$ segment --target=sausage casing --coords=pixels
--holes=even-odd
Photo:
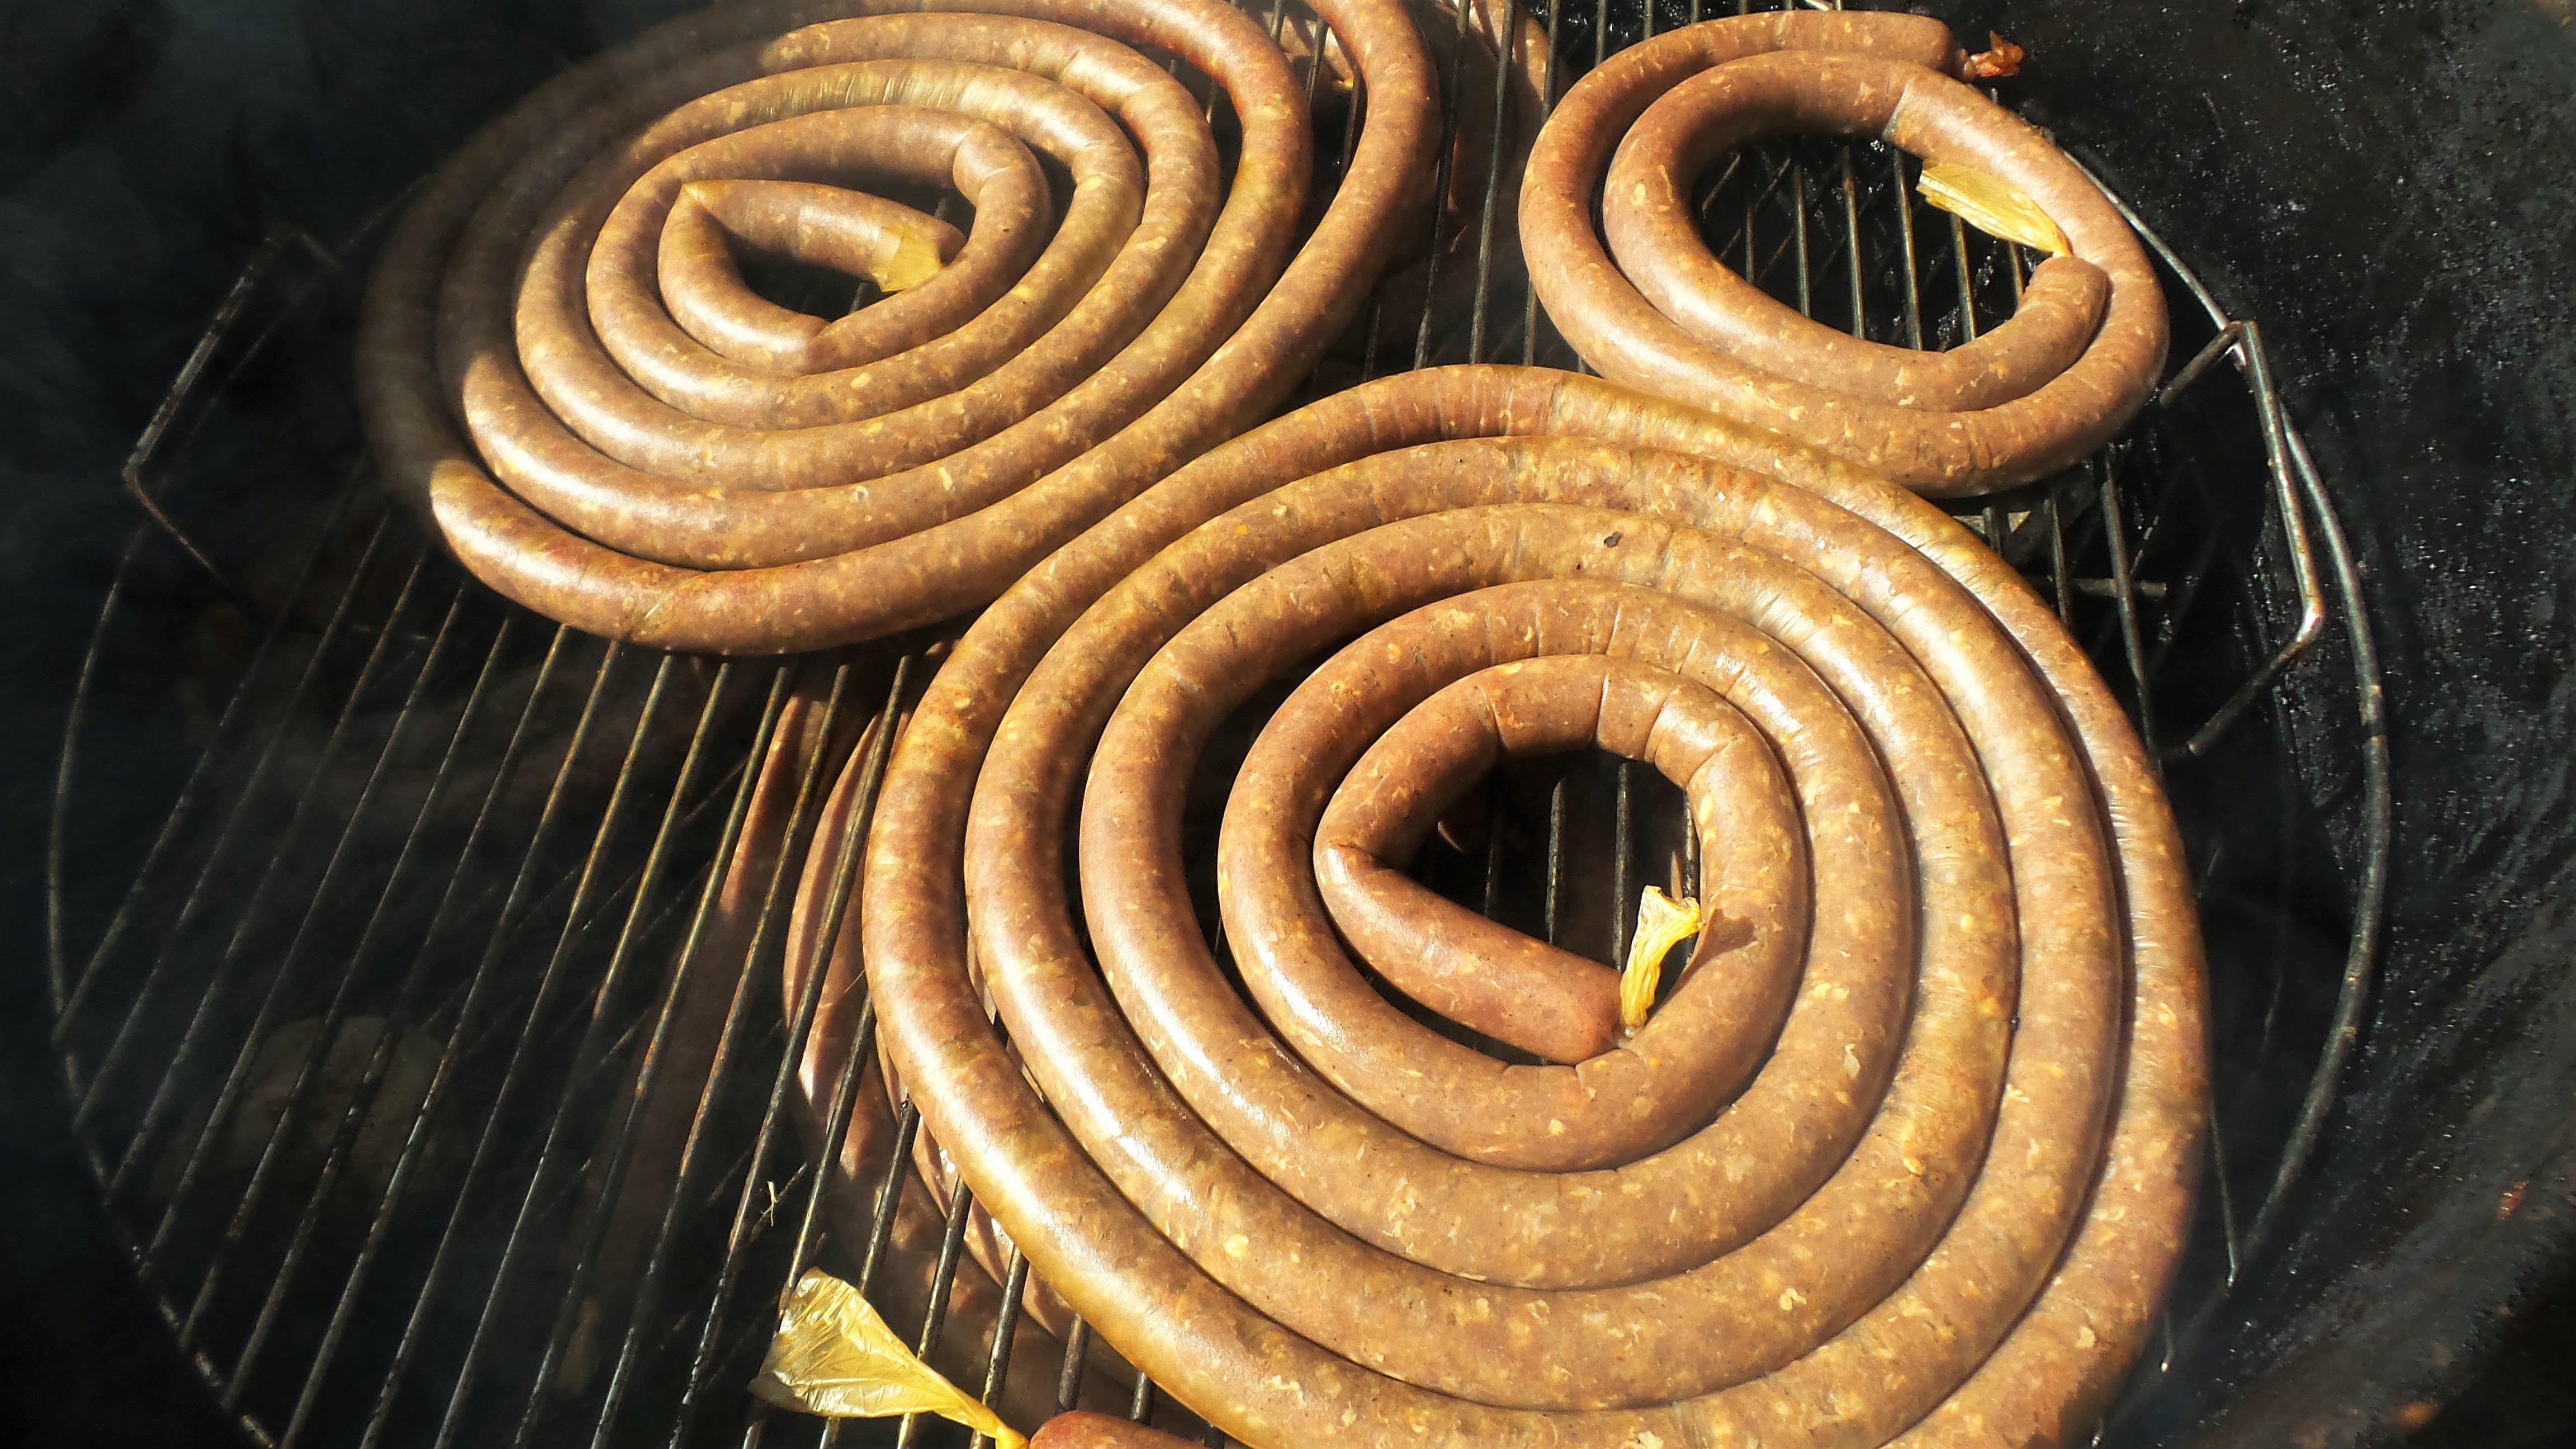
[[[888,1050],[965,1179],[1076,1312],[1181,1401],[1249,1444],[1973,1443],[2066,1434],[2089,1420],[2142,1342],[2184,1233],[2204,1114],[2201,958],[2180,847],[2143,748],[2052,610],[1959,526],[1903,491],[1778,437],[1592,380],[1526,369],[1456,368],[1384,380],[1308,407],[1209,454],[1039,567],[969,630],[897,746],[869,846],[862,938]],[[1798,824],[1811,907],[1776,883],[1737,892],[1719,912],[1795,942],[1780,1030],[1741,1093],[1590,1166],[1529,1168],[1417,1134],[1444,1093],[1508,1116],[1500,1066],[1407,1096],[1412,1072],[1452,1060],[1356,978],[1300,846],[1369,745],[1459,682],[1597,657],[1672,698],[1706,689],[1757,732],[1773,771],[1728,768],[1734,787]],[[1219,847],[1219,897],[1244,988],[1231,987],[1191,916],[1171,787],[1232,701],[1323,648],[1327,663],[1293,692],[1236,778]]]

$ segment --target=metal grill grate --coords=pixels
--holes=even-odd
[[[108,586],[66,728],[48,862],[57,1045],[111,1212],[182,1344],[253,1439],[287,1445],[910,1443],[963,1436],[942,1423],[834,1426],[770,1414],[742,1392],[794,1274],[824,1255],[864,1284],[885,1256],[896,1192],[884,1193],[869,1242],[830,1242],[818,1181],[782,1112],[816,1001],[780,1001],[775,968],[793,862],[772,873],[748,951],[712,949],[711,904],[741,835],[755,772],[799,676],[823,682],[835,718],[892,714],[927,680],[929,636],[799,661],[718,663],[604,644],[536,620],[488,595],[384,508],[352,426],[343,364],[354,279],[334,252],[289,232],[256,255],[136,450],[123,482],[145,512]],[[2208,1203],[2161,1356],[2140,1375],[2112,1436],[2154,1438],[2153,1393],[2178,1344],[2212,1331],[2277,1220],[2331,1103],[2373,961],[2387,843],[2387,780],[2376,671],[2350,559],[2317,474],[2278,406],[2254,325],[2230,321],[2153,234],[2184,343],[2207,340],[2131,436],[2069,474],[1978,507],[1967,519],[2054,600],[2167,757],[2208,913],[2222,1070]],[[1912,199],[1913,161],[1876,145],[1812,141],[1753,147],[1704,190],[1703,225],[1719,255],[1811,313],[1879,340],[1948,347],[2011,312],[2029,261]],[[1659,778],[1590,756],[1504,771],[1480,843],[1423,861],[1430,884],[1604,960],[1617,959],[1637,883],[1692,866]],[[1500,145],[1457,157],[1485,198],[1426,237],[1434,267],[1473,266],[1473,307],[1419,324],[1409,361],[1572,361],[1498,254]],[[2356,789],[2369,852],[2349,878],[2324,861],[2317,813],[2292,774],[2280,682],[2300,661],[2301,698],[2356,712],[2367,744]],[[1702,5],[1531,7],[1566,80],[1640,35],[1702,17]],[[1405,359],[1373,306],[1364,360],[1326,364],[1317,392]],[[986,1391],[1010,1357],[1026,1264],[1013,1260]],[[967,1195],[948,1212],[938,1282],[960,1271]],[[837,1141],[857,1083],[854,1055],[824,1140]],[[1077,1328],[1059,1382],[1069,1403],[1085,1370]],[[1350,153],[1344,133],[1319,145],[1328,185]],[[827,779],[799,781],[798,818],[815,818]],[[901,1164],[918,1125],[908,1103],[897,1116]],[[1132,1412],[1175,1416],[1140,1382]],[[1275,28],[1303,10],[1249,0]],[[1446,250],[1472,221],[1471,257]]]

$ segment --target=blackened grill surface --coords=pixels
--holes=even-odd
[[[2166,1422],[2210,1424],[2212,1446],[2382,1440],[2423,1422],[2428,1439],[2465,1444],[2564,1443],[2576,1427],[2563,1387],[2531,1394],[2532,1372],[2519,1371],[2529,1416],[2441,1410],[2464,1373],[2501,1344],[2532,1366],[2576,1360],[2563,1303],[2576,1236],[2575,981],[2566,970],[2573,833],[2566,775],[2531,763],[2573,750],[2570,544],[2576,518],[2576,269],[2562,240],[2576,225],[2576,188],[2564,164],[2576,142],[2576,21],[2558,0],[2360,8],[2308,0],[2223,5],[2154,0],[2128,6],[1926,5],[1963,26],[1993,24],[2061,62],[2032,73],[2023,93],[2032,116],[2160,202],[2163,225],[2233,306],[2296,344],[2280,379],[2338,493],[2379,618],[2396,794],[2386,972],[2329,1143],[2242,1328],[2185,1355]],[[2304,678],[2284,698],[2294,759],[2342,860],[2362,858],[2358,740],[2327,722],[2341,706],[2309,697]]]
[[[783,1420],[752,1429],[739,1387],[801,1238],[809,1184],[790,1142],[759,1133],[783,1044],[774,970],[754,968],[734,1057],[709,1096],[701,1159],[674,1204],[668,1280],[626,1332],[583,1328],[577,1251],[592,1157],[633,1078],[776,675],[607,649],[502,610],[380,517],[333,396],[346,280],[287,234],[142,479],[169,518],[143,524],[101,626],[60,807],[62,1052],[115,1219],[200,1364],[253,1433],[319,1443],[590,1435],[711,1442],[814,1431]],[[2298,756],[2361,716],[2348,618],[2338,612],[2292,684],[2172,776],[2205,886],[2221,1042],[2221,1173],[2167,1362],[2228,1363],[2246,1293],[2218,1297],[2232,1266],[2262,1286],[2264,1262],[2242,1260],[2326,1042],[2372,862],[2349,846],[2366,784],[2313,809]],[[2297,628],[2299,597],[2246,386],[2225,363],[2106,460],[1979,519],[2049,589],[2164,743],[2188,739]],[[1753,272],[1778,292],[1885,339],[1944,343],[2009,299],[2010,258],[1950,237],[1947,218],[1898,206],[1900,162],[1871,149],[1810,146],[1750,157],[1708,198],[1710,238]],[[1606,957],[1625,923],[1571,908],[1578,861],[1553,825],[1647,820],[1636,783],[1598,766],[1528,783],[1501,871],[1536,871],[1548,926]],[[1418,360],[1490,359],[1568,361],[1512,295],[1419,339]],[[2173,1438],[2206,1413],[2208,1373],[2154,1373],[2113,1432],[2124,1443]],[[1574,3],[1553,20],[1566,76],[1645,30],[1647,16]],[[875,708],[900,651],[871,651],[848,664],[845,708]],[[2183,352],[2210,332],[2169,277]],[[148,863],[166,888],[117,915]],[[1454,870],[1453,890],[1489,894],[1494,872]],[[1635,879],[1642,859],[1615,851],[1609,871]]]

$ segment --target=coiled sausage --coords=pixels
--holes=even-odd
[[[2137,413],[2160,379],[2169,330],[2159,288],[2140,242],[2095,185],[2037,130],[1954,78],[1965,61],[1939,21],[1895,13],[1788,12],[1705,21],[1623,50],[1571,87],[1534,144],[1521,197],[1521,232],[1542,306],[1576,351],[1603,375],[1782,432],[1911,488],[1938,496],[1971,495],[2045,476],[2097,450]],[[2072,250],[2039,265],[2013,319],[1963,347],[1933,354],[1861,340],[1800,315],[1714,259],[1694,229],[1691,186],[1712,161],[1763,135],[1815,131],[1872,136],[1928,160],[1965,164],[2027,193],[2062,229]],[[1590,222],[1597,194],[1609,247]]]
[[[1371,95],[1367,121],[1340,189],[1302,250],[1293,246],[1312,150],[1303,91],[1258,23],[1220,0],[780,0],[720,7],[672,22],[563,76],[481,132],[433,177],[389,238],[366,295],[359,348],[360,400],[387,481],[483,580],[525,605],[596,634],[703,652],[782,652],[875,637],[967,610],[1143,486],[1272,407],[1354,313],[1427,172],[1436,91],[1420,41],[1397,0],[1325,0],[1318,5]],[[828,324],[761,300],[730,259],[734,244],[861,272],[904,292]],[[1241,158],[1227,186],[1201,102],[1134,45],[1173,53],[1215,79],[1242,126]],[[957,191],[976,207],[963,235],[916,210],[848,191],[852,178]],[[1041,156],[1070,177],[1062,216],[1053,217]]]
[[[868,846],[861,937],[885,1047],[966,1182],[1076,1312],[1189,1407],[1249,1444],[2059,1443],[2090,1421],[2139,1347],[2181,1245],[2205,1112],[2202,961],[2180,846],[2148,760],[2109,692],[2045,604],[1965,531],[1918,499],[1782,438],[1592,380],[1531,369],[1455,368],[1391,379],[1319,402],[1210,453],[1047,560],[968,630],[896,746]],[[1572,1065],[1507,1068],[1422,1027],[1368,987],[1340,946],[1315,843],[1401,840],[1485,751],[1586,740],[1635,752],[1684,783],[1706,843],[1700,890],[1737,930],[1704,933],[1695,970],[1635,1040]],[[1179,857],[1178,786],[1212,727],[1260,681],[1331,650],[1272,719],[1232,787],[1217,860],[1225,933],[1245,986],[1230,986],[1193,921]],[[1368,805],[1393,757],[1426,797]],[[1080,922],[1064,869],[1078,839]]]

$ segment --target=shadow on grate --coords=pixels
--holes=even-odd
[[[834,1426],[772,1413],[743,1392],[795,1273],[818,1261],[863,1284],[885,1255],[896,1193],[884,1193],[869,1242],[833,1241],[818,1180],[783,1110],[815,1003],[779,997],[791,860],[770,873],[747,944],[710,928],[764,753],[800,681],[844,721],[899,712],[933,667],[931,635],[800,660],[715,662],[604,644],[523,614],[470,582],[385,505],[365,469],[344,371],[359,242],[335,251],[283,232],[254,257],[125,474],[143,515],[107,589],[65,735],[48,865],[57,1044],[112,1215],[181,1342],[251,1437],[282,1445],[950,1443],[966,1436],[940,1421]],[[2199,1238],[2169,1315],[2163,1357],[2144,1366],[2107,1437],[2142,1444],[2166,1430],[2155,1389],[2181,1337],[2223,1331],[2229,1290],[2254,1263],[2332,1095],[2375,949],[2387,795],[2374,661],[2326,494],[2272,395],[2256,330],[2230,321],[2167,253],[2182,365],[2150,415],[2101,457],[1964,514],[2066,617],[2161,750],[2198,876],[2211,951],[2219,1113]],[[1796,141],[1749,148],[1703,189],[1700,218],[1715,253],[1803,311],[1877,340],[1946,348],[2011,314],[2031,260],[1916,199],[1912,159],[1871,143]],[[1678,794],[1652,773],[1591,753],[1508,766],[1415,868],[1434,889],[1605,962],[1620,957],[1638,889],[1692,874]],[[1364,342],[1318,371],[1317,392],[1408,362],[1573,362],[1509,265],[1501,146],[1466,108],[1499,104],[1510,67],[1488,65],[1492,94],[1449,93],[1450,161],[1473,200],[1430,220],[1428,266],[1473,268],[1465,305],[1420,314],[1411,339],[1376,336],[1401,309],[1373,305]],[[2377,748],[2326,769],[2369,800],[2375,851],[2347,874],[2288,758],[2286,709],[2357,709]],[[1499,28],[1552,46],[1545,99],[1610,49],[1700,15],[1699,7],[1514,4]],[[1307,56],[1325,187],[1346,159],[1355,103]],[[968,1195],[951,1195],[938,1280],[986,1271],[961,1254]],[[1025,1263],[1011,1262],[987,1385],[1012,1355]],[[1196,1428],[1180,1410],[1099,1378],[1139,1415]],[[1060,1399],[1083,1391],[1085,1334],[1076,1329],[1062,1364]],[[1211,832],[1223,792],[1203,782],[1189,828]],[[820,816],[821,769],[797,783],[800,821]],[[1233,723],[1243,740],[1293,679]],[[1275,29],[1313,17],[1252,0]],[[934,1291],[924,1341],[943,1331],[945,1289]]]

